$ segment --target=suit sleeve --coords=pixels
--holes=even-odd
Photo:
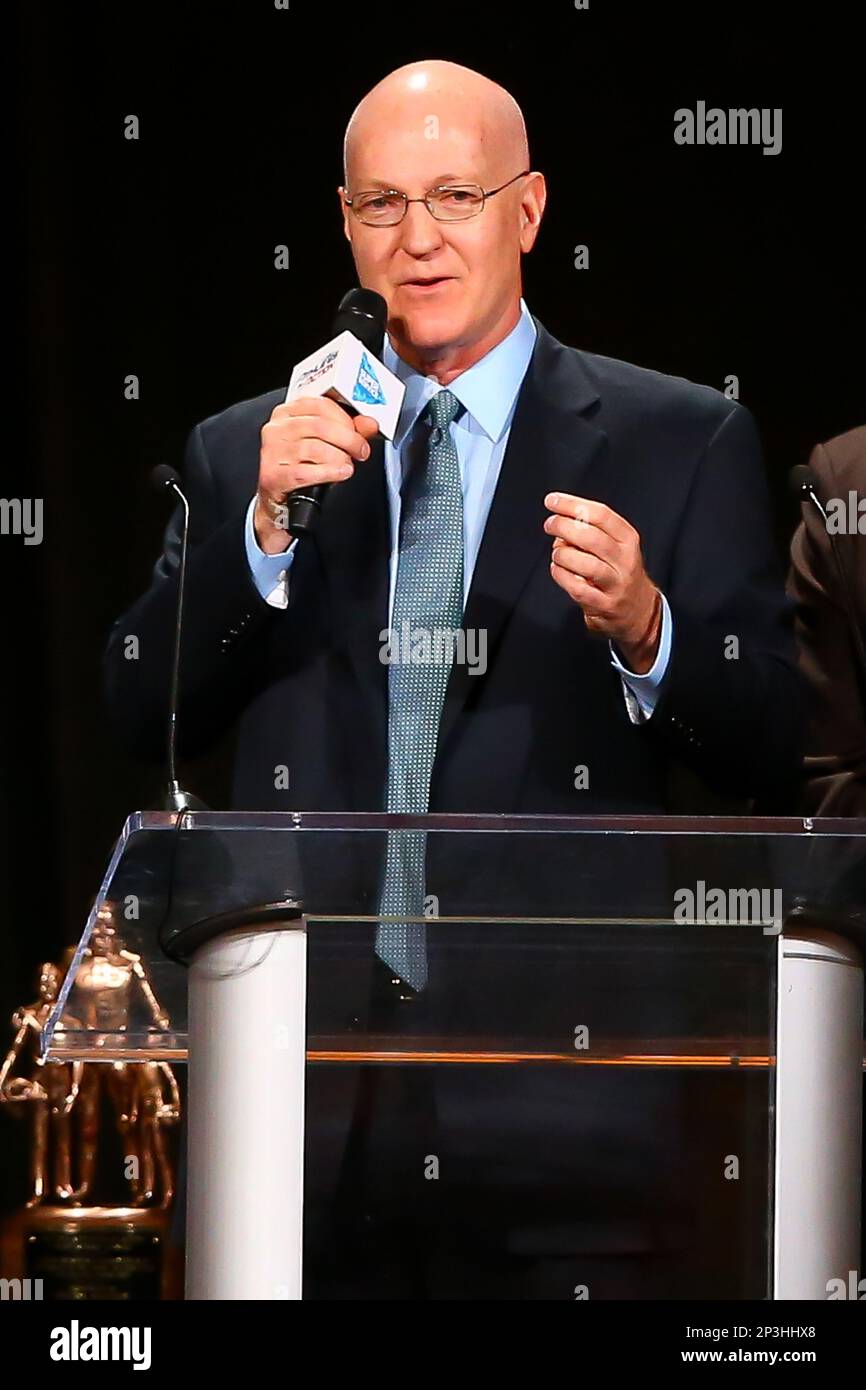
[[[669,751],[722,794],[755,799],[764,813],[792,813],[798,791],[804,701],[793,632],[793,607],[785,596],[781,567],[774,546],[767,488],[758,433],[750,412],[736,404],[711,436],[695,472],[679,528],[667,594],[674,625],[671,655],[652,719],[643,727],[646,737],[661,740]]]
[[[232,515],[221,517],[218,495],[199,424],[188,440],[184,466],[184,486],[190,505],[190,528],[180,669],[179,748],[184,757],[204,751],[229,726],[261,678],[263,637],[268,626],[280,616],[258,593],[247,561],[244,530],[247,502]],[[123,741],[137,756],[157,760],[163,757],[174,634],[182,513],[179,505],[168,526],[149,590],[113,625],[102,664],[107,710]]]
[[[827,530],[816,507],[807,503],[792,543],[789,590],[797,604],[797,628],[800,641],[801,664],[810,692],[810,718],[805,757],[807,810],[816,815],[866,815],[866,708],[860,694],[848,619],[840,590],[840,582]],[[834,476],[830,452],[819,444],[812,453],[809,464],[818,481],[818,492],[824,501],[831,496],[845,496],[845,489]]]

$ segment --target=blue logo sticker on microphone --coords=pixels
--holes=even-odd
[[[386,399],[372,366],[366,354],[363,352],[356,382],[352,392],[352,400],[370,404],[382,405],[386,404]]]

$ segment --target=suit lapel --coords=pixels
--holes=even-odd
[[[548,513],[542,502],[549,491],[580,493],[580,479],[607,437],[584,416],[599,398],[577,354],[556,341],[536,320],[537,342],[520,391],[497,486],[482,539],[464,613],[464,629],[486,632],[488,671],[495,658],[496,645],[535,566],[550,555],[551,539],[542,529]],[[443,756],[450,735],[471,691],[481,688],[485,675],[472,675],[466,662],[452,668],[440,723],[437,759]]]

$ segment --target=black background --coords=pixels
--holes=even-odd
[[[128,810],[158,803],[160,776],[123,756],[109,736],[100,706],[99,658],[109,624],[146,585],[166,511],[145,482],[154,463],[179,464],[184,439],[196,420],[286,381],[293,362],[326,337],[336,300],[355,278],[337,214],[342,132],[354,104],[386,71],[415,58],[444,57],[475,67],[509,88],[525,110],[533,165],[547,174],[550,201],[538,244],[526,264],[525,297],[549,330],[568,343],[720,387],[733,372],[763,435],[783,554],[797,517],[783,480],[817,442],[864,422],[863,315],[854,295],[862,276],[863,83],[856,31],[834,6],[625,4],[596,0],[582,13],[568,0],[537,0],[533,5],[329,5],[301,0],[278,12],[271,1],[128,5],[22,4],[18,12],[16,97],[7,183],[14,196],[19,240],[4,268],[16,314],[9,335],[14,361],[6,404],[3,495],[45,498],[45,536],[41,547],[3,536],[4,797],[0,1020],[33,991],[33,968],[79,933],[113,840]],[[775,158],[749,147],[682,148],[673,141],[673,112],[700,100],[723,107],[783,107],[783,149]],[[224,750],[189,779],[215,806],[222,804]],[[589,245],[590,270],[573,270],[573,247]],[[126,374],[140,377],[141,400],[124,400]],[[141,139],[124,140],[124,116],[140,117]],[[290,270],[274,269],[274,246],[290,246]]]

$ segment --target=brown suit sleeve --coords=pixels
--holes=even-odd
[[[866,704],[837,570],[825,524],[814,505],[803,503],[803,520],[793,537],[788,588],[797,605],[797,626],[802,670],[810,689],[811,703],[805,762],[807,810],[810,814],[866,816]],[[810,459],[817,492],[825,506],[830,498],[847,499],[852,489],[860,499],[866,496],[866,428],[861,428],[815,448]],[[853,595],[856,622],[866,630],[866,534],[838,535],[837,544]]]

